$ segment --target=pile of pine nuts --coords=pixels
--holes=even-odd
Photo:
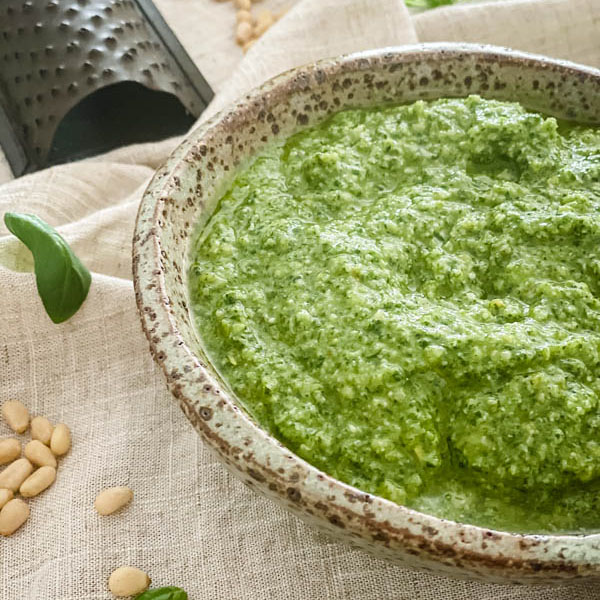
[[[71,432],[65,424],[59,424],[54,427],[47,418],[40,416],[30,419],[30,414],[24,404],[16,400],[9,400],[2,405],[2,416],[10,428],[17,434],[23,434],[30,428],[31,440],[25,445],[22,458],[21,442],[15,437],[0,439],[0,465],[8,465],[0,473],[0,535],[9,536],[15,533],[28,519],[30,512],[28,504],[22,498],[14,498],[17,493],[23,498],[30,498],[36,496],[51,486],[55,481],[58,464],[56,459],[66,454],[71,446]],[[120,597],[135,595],[147,589],[150,584],[150,578],[142,571],[134,567],[124,566],[113,572],[109,580],[109,587],[113,594]],[[99,515],[111,515],[123,508],[133,500],[133,492],[130,488],[122,486],[105,489],[97,495],[94,505]]]
[[[264,34],[284,13],[273,14],[270,10],[266,9],[261,11],[255,16],[252,11],[252,5],[260,0],[232,0],[236,11],[236,22],[235,35],[236,41],[242,48],[245,54],[258,38]],[[228,0],[216,0],[222,2]]]
[[[16,438],[0,439],[0,465],[7,465],[0,474],[0,535],[9,536],[19,529],[28,519],[30,512],[28,504],[24,500],[13,497],[18,493],[24,498],[30,498],[38,495],[52,485],[56,479],[57,459],[67,453],[71,445],[71,436],[69,428],[62,423],[54,427],[46,417],[37,416],[30,420],[28,409],[18,400],[9,400],[2,405],[2,415],[9,426],[16,434],[24,434],[31,425],[31,441],[25,445],[23,458],[21,458],[21,442]]]

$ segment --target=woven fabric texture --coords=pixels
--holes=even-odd
[[[136,312],[131,280],[130,245],[138,203],[149,178],[178,142],[172,141],[128,147],[100,157],[48,170],[0,185],[0,215],[9,210],[35,213],[58,228],[94,275],[88,299],[73,319],[54,326],[45,314],[36,291],[29,252],[0,226],[0,402],[18,397],[35,413],[69,424],[73,432],[73,449],[60,463],[56,484],[30,503],[31,519],[14,537],[0,540],[0,600],[97,600],[111,598],[107,578],[115,567],[128,563],[149,572],[154,585],[182,585],[192,600],[235,599],[490,600],[599,600],[598,586],[529,589],[455,581],[400,568],[335,542],[309,528],[271,502],[259,497],[228,474],[208,451],[168,394],[162,377],[151,360]],[[596,0],[516,0],[451,7],[411,16],[400,0],[301,0],[242,58],[232,39],[234,15],[231,4],[204,0],[161,0],[157,4],[219,94],[204,118],[276,72],[319,58],[373,47],[434,40],[462,40],[498,43],[600,66],[600,2]],[[128,485],[136,492],[133,504],[115,516],[99,518],[92,506],[97,492],[112,485]],[[287,3],[267,0],[261,6],[282,7]],[[0,424],[0,437],[10,434],[7,426]]]

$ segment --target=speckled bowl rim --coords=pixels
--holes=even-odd
[[[161,266],[160,202],[178,190],[173,184],[181,164],[194,158],[194,150],[209,131],[215,131],[246,106],[294,80],[318,69],[326,74],[358,61],[377,60],[391,53],[407,61],[418,61],[427,53],[476,54],[487,60],[498,59],[535,64],[544,68],[560,69],[571,76],[591,78],[600,83],[600,70],[501,48],[467,44],[421,44],[395,48],[386,48],[325,60],[286,72],[267,82],[193,131],[157,172],[148,187],[140,205],[133,245],[134,285],[143,328],[149,340],[152,354],[164,372],[170,388],[188,417],[212,449],[224,460],[231,471],[265,495],[285,505],[296,514],[380,556],[446,573],[501,582],[542,583],[600,576],[600,535],[519,535],[449,521],[415,511],[361,491],[334,479],[296,456],[258,426],[239,408],[182,336],[170,305],[169,296]],[[249,438],[254,451],[246,453],[244,445]],[[228,424],[225,428],[214,427],[218,422]]]

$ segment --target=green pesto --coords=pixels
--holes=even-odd
[[[272,146],[241,171],[194,244],[190,271],[192,301],[201,337],[213,362],[253,418],[296,453],[325,472],[361,489],[438,516],[489,527],[519,531],[588,531],[600,528],[600,132],[592,128],[565,126],[513,103],[490,101],[475,96],[386,108],[340,112],[322,124]]]

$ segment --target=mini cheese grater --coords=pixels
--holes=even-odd
[[[96,154],[127,144],[161,139],[186,132],[213,98],[212,90],[150,0],[0,0],[0,143],[15,176],[56,164]]]

